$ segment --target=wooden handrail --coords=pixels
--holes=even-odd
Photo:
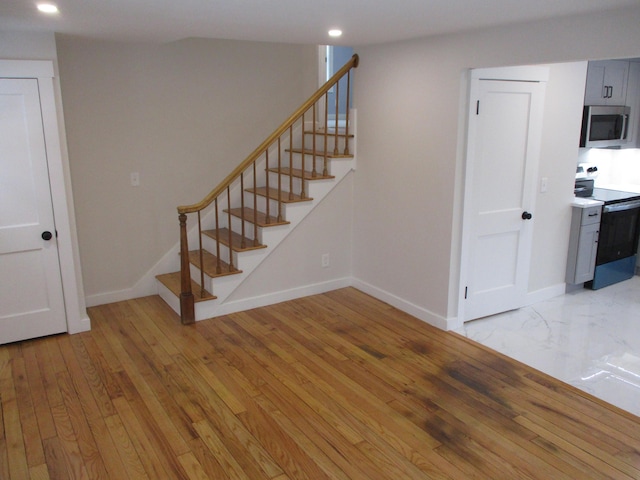
[[[256,160],[281,136],[315,103],[325,94],[352,68],[357,68],[359,61],[358,55],[354,54],[350,60],[339,70],[303,104],[279,127],[264,141],[215,188],[202,200],[195,204],[184,206],[179,206],[177,209],[179,214],[184,214],[193,213],[204,209],[208,206],[244,171],[249,167],[252,162]]]

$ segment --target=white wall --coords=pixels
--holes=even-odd
[[[60,36],[57,40],[73,185],[75,193],[80,247],[88,303],[93,304],[131,296],[133,286],[178,240],[177,206],[197,202],[213,188],[316,89],[316,48],[312,46],[192,39],[161,45],[96,41]],[[130,172],[139,172],[141,186],[130,187]]]
[[[371,291],[382,293],[396,304],[434,323],[445,324],[457,315],[459,247],[464,165],[464,117],[467,86],[462,80],[468,68],[580,61],[588,59],[638,56],[640,52],[640,6],[601,14],[563,18],[475,32],[358,48],[361,60],[357,75],[356,105],[359,112],[358,173],[355,180],[354,244],[353,275]],[[549,155],[549,163],[541,165],[541,172],[553,179],[545,198],[539,198],[537,216],[545,218],[535,235],[534,252],[554,262],[566,257],[566,244],[549,242],[542,227],[559,230],[567,205],[553,205],[571,194],[566,192],[569,173],[575,166],[576,158],[568,158],[555,174],[551,154],[559,161],[576,150],[577,140],[560,131],[557,138],[546,137],[543,153]],[[532,272],[531,288],[538,290],[553,286],[558,279],[559,268],[551,272]],[[559,86],[582,67],[569,65],[558,70]]]

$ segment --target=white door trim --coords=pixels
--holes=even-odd
[[[473,174],[473,166],[469,146],[469,116],[471,112],[470,100],[474,98],[473,94],[478,87],[478,80],[496,80],[507,81],[538,82],[543,83],[548,81],[550,69],[546,66],[517,66],[515,67],[505,67],[473,69],[469,71],[468,80],[466,119],[465,143],[466,147],[466,152],[464,156],[464,188],[462,202],[463,210],[462,214],[461,243],[459,263],[458,306],[455,326],[460,327],[466,319],[465,312],[465,288],[468,283],[469,269],[470,231],[470,216],[468,207],[471,175]]]
[[[11,60],[0,60],[0,78],[37,78],[41,105],[53,208],[58,238],[57,237],[68,333],[75,333],[91,330],[90,321],[86,311],[77,243],[77,237],[74,220],[75,216],[72,199],[71,183],[66,145],[59,126],[64,129],[61,104],[56,101],[61,98],[59,92],[59,84],[54,89],[54,67],[52,61]]]

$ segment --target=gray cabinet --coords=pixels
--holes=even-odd
[[[585,95],[585,105],[626,105],[627,88],[629,69],[629,62],[622,60],[608,60],[606,61],[593,61],[588,63],[587,77]]]
[[[594,206],[585,208],[573,206],[572,215],[570,239],[565,283],[574,284],[580,284],[592,280],[594,275],[596,256],[602,206]]]

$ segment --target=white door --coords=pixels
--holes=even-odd
[[[533,233],[535,190],[541,133],[544,92],[544,83],[536,82],[473,79],[471,89],[463,238],[462,298],[463,321],[467,321],[524,306],[527,291]]]
[[[46,153],[37,79],[6,79],[0,79],[0,321],[0,343],[7,343],[67,331],[66,321]]]

